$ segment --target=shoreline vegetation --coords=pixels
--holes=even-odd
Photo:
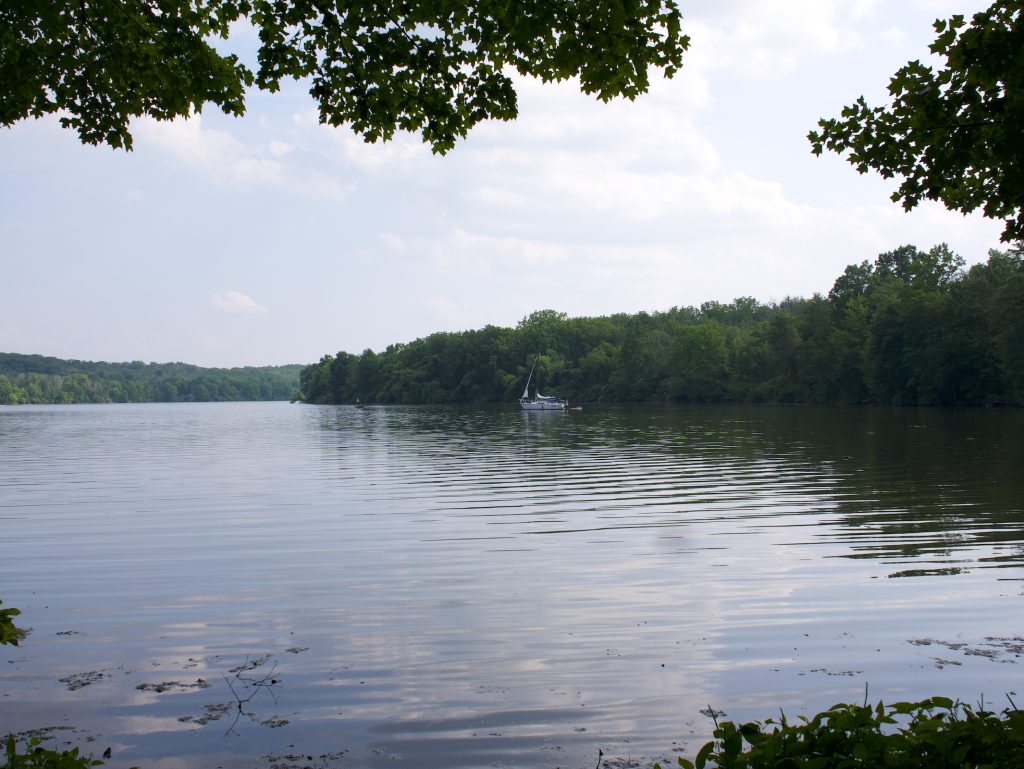
[[[454,404],[515,402],[534,360],[546,391],[580,403],[776,403],[840,405],[959,406],[1024,405],[1024,247],[990,251],[987,262],[964,269],[964,260],[942,243],[924,252],[909,244],[845,269],[828,294],[764,304],[750,297],[658,312],[572,318],[550,309],[532,313],[513,328],[493,327],[454,333],[437,333],[375,353],[326,355],[302,371],[299,399],[309,403]]]
[[[183,363],[104,363],[0,352],[0,404],[299,400],[314,404],[366,404],[447,405],[515,402],[534,361],[546,390],[576,403],[731,403],[929,406],[1024,406],[1024,246],[989,251],[988,260],[965,270],[963,259],[942,243],[925,252],[909,244],[846,268],[828,294],[764,303],[750,297],[658,312],[575,318],[551,309],[536,311],[511,328],[492,326],[461,332],[439,332],[377,352],[327,354],[314,364],[239,368],[205,368]]]
[[[36,355],[0,353],[0,405],[33,404],[122,403],[204,401],[291,401],[298,386],[302,365],[232,368],[206,368],[183,363],[111,363],[68,360]]]
[[[894,769],[965,769],[977,767],[1008,769],[1019,766],[1024,752],[1024,714],[1008,696],[1010,706],[995,714],[982,703],[975,707],[943,697],[933,697],[917,702],[878,703],[875,707],[868,706],[867,697],[862,705],[840,703],[820,713],[791,722],[782,713],[778,718],[739,724],[715,721],[714,739],[701,748],[693,762],[681,757],[676,762],[683,769],[703,769],[708,765],[724,769],[846,769],[854,767],[890,767]]]
[[[682,769],[779,769],[783,767],[814,769],[847,769],[851,767],[890,767],[894,769],[969,769],[977,766],[992,769],[1016,769],[1024,752],[1024,714],[1009,697],[1010,706],[997,713],[981,702],[976,707],[944,697],[933,697],[917,702],[879,703],[875,706],[840,703],[812,716],[800,716],[792,722],[782,712],[779,717],[739,724],[728,721],[719,722],[711,710],[715,726],[712,740],[704,744],[692,761],[681,756],[664,769],[677,765]],[[104,765],[103,761],[81,752],[79,747],[48,749],[37,736],[7,734],[1,759],[0,769],[84,769]],[[599,750],[597,768],[601,769],[604,753]],[[663,769],[657,761],[650,769]],[[109,748],[102,757],[111,757]]]

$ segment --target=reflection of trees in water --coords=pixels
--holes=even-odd
[[[507,486],[533,481],[531,461],[557,459],[557,465],[540,465],[553,482],[571,483],[578,494],[635,473],[660,474],[664,487],[658,502],[693,503],[693,475],[703,472],[706,492],[734,483],[736,471],[771,473],[765,482],[788,487],[787,493],[820,498],[832,514],[819,534],[849,546],[851,558],[914,559],[900,574],[941,573],[968,566],[1018,565],[1024,561],[1024,417],[1020,410],[726,406],[656,406],[592,407],[579,414],[523,414],[515,409],[492,407],[335,407],[321,412],[321,427],[339,450],[365,445],[394,458],[394,451],[428,460],[437,472],[419,475],[422,482],[449,483],[456,469],[464,482]],[[809,505],[808,512],[820,512],[824,505]]]
[[[634,446],[641,442],[678,452],[711,451],[752,460],[777,459],[818,466],[834,485],[828,493],[836,507],[834,522],[842,527],[837,539],[850,547],[849,558],[915,559],[913,566],[896,573],[904,577],[916,573],[950,573],[967,565],[1004,566],[1024,563],[1024,413],[1018,410],[773,407],[671,407],[610,410],[608,422],[617,427],[604,436]]]
[[[845,529],[840,538],[851,547],[850,558],[924,559],[925,568],[908,568],[894,575],[950,572],[962,564],[993,566],[1018,565],[1024,561],[1024,414],[1016,410],[868,409],[785,409],[769,420],[775,429],[767,431],[781,447],[788,435],[799,439],[800,451],[813,461],[827,463],[835,472],[838,521]]]

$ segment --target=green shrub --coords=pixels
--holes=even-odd
[[[7,736],[5,756],[6,761],[0,769],[87,769],[104,764],[100,761],[80,755],[78,747],[65,751],[53,751],[40,747],[40,741],[37,737],[30,738],[25,752],[21,754],[17,753],[17,748],[13,734]]]
[[[17,608],[9,608],[7,609],[0,609],[0,645],[7,644],[16,646],[25,633],[14,625],[12,618],[21,614]]]
[[[937,696],[917,703],[901,702],[886,706],[880,702],[876,707],[840,704],[810,718],[802,717],[793,725],[782,715],[778,721],[771,719],[739,725],[730,722],[716,723],[714,738],[699,751],[693,762],[680,758],[677,763],[684,769],[702,769],[709,764],[725,769],[855,769],[860,767],[890,769],[1018,769],[1024,766],[1024,713],[1015,707],[997,714]]]

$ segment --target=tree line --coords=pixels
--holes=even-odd
[[[931,405],[1024,405],[1024,248],[1018,245],[1006,251],[990,250],[987,262],[964,270],[965,262],[944,243],[925,251],[909,244],[846,268],[828,294],[766,303],[745,296],[730,303],[707,302],[698,307],[676,307],[663,312],[573,318],[552,310],[535,311],[513,328],[491,326],[457,333],[437,333],[375,353],[326,355],[300,372],[301,399],[311,403],[445,404],[507,402],[518,399],[533,361],[542,389],[578,402],[781,403]]]
[[[293,365],[272,367],[207,368],[181,363],[115,363],[69,360],[33,355],[0,353],[0,404],[109,403],[142,402],[290,400],[296,394],[302,365]]]

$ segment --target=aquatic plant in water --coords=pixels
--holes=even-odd
[[[103,761],[80,755],[78,747],[68,750],[51,750],[41,747],[39,738],[34,737],[29,740],[23,753],[18,753],[14,735],[8,735],[4,755],[5,763],[1,765],[3,769],[88,769],[92,767],[102,765]]]
[[[779,719],[739,724],[715,721],[714,739],[702,747],[693,762],[679,757],[678,764],[684,769],[702,769],[709,764],[724,769],[852,769],[856,767],[887,767],[893,769],[1009,769],[1024,766],[1024,715],[1009,697],[1010,707],[997,714],[980,705],[976,708],[944,697],[934,697],[918,702],[899,702],[887,706],[879,701],[878,706],[839,704],[812,717],[801,717],[793,724],[782,714]]]

